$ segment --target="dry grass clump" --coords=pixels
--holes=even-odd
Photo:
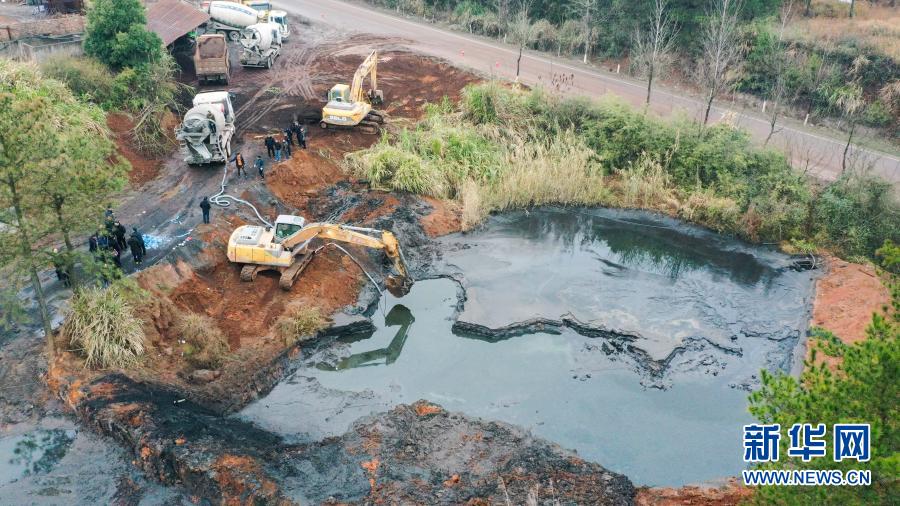
[[[819,44],[836,44],[852,42],[858,46],[871,47],[900,62],[900,9],[873,5],[857,1],[855,18],[849,18],[849,4],[826,2],[817,2],[815,6],[818,15],[810,18],[796,16],[790,34],[792,38],[803,40]]]
[[[180,315],[174,326],[174,330],[183,342],[184,355],[187,361],[196,368],[214,369],[219,367],[229,353],[230,349],[226,338],[220,329],[209,316],[188,312]]]
[[[596,159],[594,152],[585,146],[572,131],[566,131],[550,140],[547,144],[520,140],[517,144],[509,146],[505,154],[506,169],[496,184],[492,185],[487,193],[486,203],[489,211],[510,209],[551,204],[598,205],[608,204],[611,198],[605,183],[602,168]]]
[[[119,289],[112,287],[107,289],[97,288],[88,288],[78,291],[73,298],[70,312],[62,328],[62,335],[74,349],[85,357],[85,366],[91,368],[123,368],[135,365],[144,353],[144,335],[141,322],[135,315],[134,307]]]
[[[673,190],[671,184],[671,177],[665,170],[660,162],[644,151],[635,163],[629,163],[629,168],[621,172],[621,187],[620,204],[625,207],[642,208],[656,208],[673,199]]]
[[[301,304],[293,304],[287,308],[283,315],[279,318],[275,325],[276,334],[283,340],[288,347],[294,344],[302,337],[314,335],[325,327],[327,323],[327,319],[323,316],[320,308]]]

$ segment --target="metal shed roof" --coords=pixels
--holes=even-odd
[[[190,32],[202,24],[209,20],[209,15],[192,5],[179,0],[160,0],[149,5],[147,11],[147,28],[157,34],[167,46],[180,37]]]

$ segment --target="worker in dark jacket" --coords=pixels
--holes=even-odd
[[[282,140],[283,151],[286,159],[290,157],[292,153],[290,138],[289,136],[282,137],[283,141]]]
[[[261,155],[257,155],[257,157],[254,163],[254,165],[258,171],[259,176],[262,180],[264,177],[264,161]]]
[[[131,250],[133,260],[136,265],[140,265],[142,263],[143,255],[143,249],[139,237],[135,235],[131,235],[128,240],[128,244]]]
[[[265,138],[264,143],[266,147],[269,158],[273,158],[275,155],[275,140],[273,136],[267,135]]]
[[[204,197],[199,205],[202,210],[203,218],[203,223],[208,224],[210,223],[210,213],[211,205],[207,197]]]
[[[126,239],[127,230],[117,219],[114,223],[113,233],[119,250],[121,251],[125,251],[128,245]]]
[[[284,135],[288,146],[293,146],[292,131],[291,127],[288,127],[283,130]]]
[[[307,149],[307,131],[305,126],[299,126],[298,124],[298,128],[296,133],[298,141],[298,144],[301,149]]]
[[[94,232],[89,238],[88,243],[89,247],[89,251],[93,254],[97,253],[99,249],[99,236],[98,232]]]
[[[53,248],[53,260],[52,260],[57,278],[65,288],[70,286],[70,278],[68,268],[65,263],[57,248]]]
[[[131,237],[136,238],[140,246],[141,252],[142,257],[146,255],[146,245],[143,236],[139,232],[137,228],[133,226]]]

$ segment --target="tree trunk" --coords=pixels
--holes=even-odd
[[[811,14],[811,4],[812,0],[806,0],[805,5],[805,16],[810,18]]]
[[[648,72],[648,82],[647,86],[646,105],[649,106],[651,97],[651,89],[654,76],[654,69],[653,65],[651,65]]]
[[[519,78],[520,70],[520,65],[523,53],[523,45],[519,45],[519,51],[517,60],[516,73],[516,77],[515,81],[518,82]]]
[[[62,202],[54,201],[54,209],[57,219],[59,229],[63,236],[64,242],[66,248],[65,269],[72,287],[77,291],[78,285],[78,281],[74,267],[74,261],[75,249],[71,241],[69,233],[69,228],[65,223],[62,210]]]
[[[702,125],[702,126],[706,126],[708,122],[711,110],[711,107],[714,100],[714,95],[710,94],[710,95],[707,100],[707,106],[705,111],[704,118]]]
[[[851,122],[848,139],[843,152],[842,163],[842,168],[841,175],[843,175],[847,168],[847,159],[848,155],[855,129],[856,125],[855,121]]]
[[[855,0],[851,0],[849,14],[850,19],[854,18],[855,14]]]
[[[26,262],[32,284],[38,304],[44,332],[46,337],[49,339],[52,332],[51,323],[48,309],[31,248],[31,243],[28,233],[28,226],[25,222],[21,206],[21,201],[14,181],[8,179],[7,184],[11,192],[13,208],[15,212],[21,253]]]

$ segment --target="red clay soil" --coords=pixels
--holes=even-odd
[[[123,113],[109,113],[107,117],[107,124],[113,135],[119,154],[130,162],[132,168],[129,174],[129,181],[133,187],[139,187],[156,178],[162,165],[162,159],[151,159],[137,152],[131,144],[131,130],[134,126],[130,117]]]
[[[385,92],[385,105],[380,109],[388,114],[394,126],[411,125],[423,116],[425,103],[438,103],[446,96],[455,103],[459,100],[461,91],[466,85],[480,81],[474,74],[458,69],[438,60],[407,52],[390,51],[381,53],[378,72],[379,87]],[[362,133],[357,130],[324,130],[313,124],[308,126],[308,151],[294,149],[292,159],[273,165],[266,177],[268,187],[280,200],[302,209],[317,190],[348,178],[340,166],[345,154],[371,147],[381,137]],[[338,54],[318,58],[312,72],[352,76],[359,59]],[[261,147],[262,133],[250,134],[248,140],[258,142]],[[323,97],[327,89],[319,85],[317,90]],[[318,108],[325,104],[308,104]]]
[[[719,488],[688,486],[677,488],[639,488],[635,501],[636,506],[679,506],[683,505],[702,506],[728,506],[738,504],[752,495],[753,491],[747,487],[740,486],[735,479],[731,479],[725,486]]]
[[[846,343],[852,343],[865,339],[865,329],[871,321],[873,312],[883,312],[883,307],[890,303],[890,293],[872,266],[851,263],[835,258],[827,258],[827,274],[817,282],[811,325],[822,327],[830,331]]]
[[[278,272],[261,273],[252,283],[242,282],[239,277],[240,267],[227,261],[223,250],[216,253],[221,257],[211,272],[201,273],[195,272],[172,290],[168,297],[178,309],[208,315],[215,321],[228,338],[232,351],[258,344],[271,334],[270,330],[289,302],[300,301],[320,308],[324,314],[329,314],[340,308],[356,301],[360,280],[360,271],[349,259],[329,250],[317,255],[301,275],[290,292],[285,292],[278,287]]]
[[[459,210],[455,204],[449,201],[441,200],[429,197],[423,197],[423,200],[429,204],[432,208],[431,212],[420,220],[426,234],[431,237],[436,237],[460,231],[461,229],[461,219]]]

